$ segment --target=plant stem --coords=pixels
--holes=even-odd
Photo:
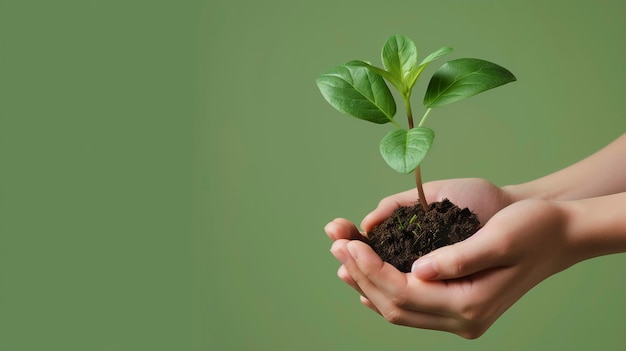
[[[418,199],[423,208],[425,212],[428,212],[428,204],[425,198],[422,182],[421,175],[421,171],[419,166],[415,169],[414,173],[415,175],[416,187],[418,191]]]
[[[422,127],[426,120],[428,116],[432,109],[433,108],[428,108],[419,123],[418,127]]]
[[[414,123],[411,106],[410,101],[410,95],[405,95],[407,96],[404,96],[405,103],[409,129],[413,129],[414,127]]]
[[[416,184],[416,187],[418,191],[418,199],[423,208],[425,212],[428,212],[428,204],[425,198],[421,176],[421,171],[419,165],[414,172]],[[404,97],[406,108],[409,129],[414,129],[414,122],[410,102],[410,93]],[[422,126],[431,110],[431,108],[427,109],[420,122],[418,128]]]

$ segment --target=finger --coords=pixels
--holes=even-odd
[[[406,274],[402,273],[390,264],[382,260],[372,249],[369,245],[359,241],[351,241],[346,243],[346,248],[350,257],[355,264],[350,265],[346,262],[346,267],[356,282],[360,285],[364,283],[375,286],[377,290],[387,295],[394,295],[400,290],[404,289],[406,285]]]
[[[352,278],[352,277],[343,264],[338,270],[337,272],[337,276],[345,283],[357,291],[360,295],[364,295],[364,294],[356,283]]]
[[[341,239],[336,241],[335,241],[331,247],[331,252],[342,264],[337,272],[337,276],[344,282],[350,286],[354,289],[361,295],[365,295],[364,293],[353,278],[350,273],[347,269],[345,264],[349,258],[349,253],[347,252],[346,245],[350,240]]]
[[[441,280],[458,278],[467,276],[490,268],[502,267],[507,265],[506,252],[507,254],[507,245],[501,238],[505,236],[495,234],[488,222],[487,225],[481,229],[475,234],[469,238],[461,242],[435,250],[431,253],[426,255],[415,261],[412,267],[412,273],[422,280]]]
[[[396,307],[394,308],[387,308],[385,313],[381,312],[378,307],[367,298],[361,295],[360,299],[361,303],[384,318],[389,322],[393,324],[402,325],[416,328],[445,331],[455,333],[460,335],[460,323],[456,319],[435,314],[408,310]]]
[[[396,268],[380,259],[369,246],[360,242],[352,241],[345,244],[351,259],[345,265],[352,278],[369,300],[377,306],[386,306],[387,308],[398,307],[419,312],[450,315],[450,299],[457,298],[457,290],[448,288],[444,282],[425,282],[400,272]],[[418,296],[414,293],[419,290]]]
[[[395,209],[401,206],[407,206],[414,205],[418,200],[417,190],[413,189],[404,192],[389,196],[381,200],[374,211],[371,212],[365,216],[361,223],[361,228],[367,232],[371,231],[374,227],[392,214]]]
[[[382,311],[398,307],[419,312],[447,315],[455,315],[450,310],[450,301],[458,298],[459,289],[448,289],[447,283],[439,281],[424,281],[410,275],[402,273],[388,263],[382,261],[367,244],[356,241],[339,240],[333,246],[333,250],[338,258],[344,263],[344,267],[350,278],[343,276],[342,280],[346,281]]]
[[[366,244],[356,241],[341,242],[346,246],[337,245],[337,250],[345,250],[346,259],[344,265],[363,294],[361,300],[369,308],[380,314],[391,323],[430,329],[450,330],[451,326],[449,317],[424,312],[405,309],[405,303],[399,303],[399,299],[406,295],[406,274],[400,272],[388,263],[382,261]],[[443,286],[445,284],[437,282],[436,284]]]
[[[349,253],[347,253],[347,249],[345,247],[348,241],[350,240],[344,239],[339,239],[334,241],[332,245],[330,250],[334,257],[344,265],[345,265],[349,257]]]
[[[356,285],[355,289],[362,292],[361,295],[367,300],[366,305],[380,314],[385,315],[384,311],[392,309],[391,299],[387,297],[386,292],[381,290],[381,286],[385,291],[395,291],[394,284],[399,284],[399,289],[404,286],[403,282],[384,282],[380,287],[371,281],[368,276],[375,276],[384,270],[393,271],[402,276],[404,275],[398,271],[391,265],[382,261],[366,244],[356,241],[339,240],[333,244],[333,252],[342,262],[346,270],[349,274]],[[365,273],[360,270],[357,259],[364,268]],[[348,246],[353,246],[350,250]],[[382,277],[377,280],[382,281]]]
[[[327,224],[324,228],[327,235],[333,240],[345,239],[352,240],[363,240],[364,237],[353,223],[346,219],[341,218],[337,218]]]
[[[361,294],[360,299],[361,303],[373,311],[382,316],[382,314],[372,302],[366,297],[362,295]]]

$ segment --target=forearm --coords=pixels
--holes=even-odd
[[[591,258],[604,255],[626,252],[626,192],[617,194],[580,200],[559,202],[566,214],[567,224],[565,229],[571,250],[573,263],[582,261]]]
[[[607,195],[626,191],[626,133],[613,142],[592,155],[568,167],[538,179],[526,183],[504,187],[505,192],[509,194],[513,202],[530,198],[535,198],[549,200],[574,200]]]

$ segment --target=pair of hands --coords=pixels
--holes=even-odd
[[[350,221],[341,218],[333,220],[324,229],[333,242],[331,252],[342,264],[338,272],[339,277],[358,292],[362,303],[392,323],[419,328],[447,331],[469,339],[478,338],[512,305],[540,281],[574,264],[566,253],[567,238],[564,234],[566,215],[555,202],[534,199],[515,201],[508,191],[482,179],[458,179],[426,183],[424,189],[428,203],[447,198],[462,208],[467,207],[477,214],[484,227],[470,238],[457,244],[441,248],[417,260],[410,273],[402,273],[378,257],[368,245],[359,240],[364,236]],[[375,210],[363,219],[361,226],[366,233],[391,214],[397,206],[415,204],[417,192],[412,190],[383,199]]]

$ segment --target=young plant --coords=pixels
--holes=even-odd
[[[335,67],[318,77],[316,82],[320,91],[328,103],[339,111],[370,122],[381,124],[391,123],[397,128],[389,133],[380,141],[379,147],[383,158],[391,168],[398,172],[407,174],[414,171],[418,198],[424,210],[429,210],[424,196],[421,177],[420,164],[430,149],[434,139],[434,131],[424,126],[432,109],[465,99],[485,91],[516,80],[515,76],[506,69],[498,65],[484,60],[472,58],[462,58],[449,61],[442,65],[432,76],[423,99],[425,112],[415,127],[411,103],[412,90],[417,80],[429,63],[453,51],[451,47],[442,47],[418,62],[418,52],[414,42],[402,35],[394,35],[387,40],[383,47],[381,56],[384,68],[379,68],[367,62],[355,60]],[[396,111],[396,103],[390,90],[385,81],[392,85],[403,98],[409,128],[404,128],[394,118]]]

